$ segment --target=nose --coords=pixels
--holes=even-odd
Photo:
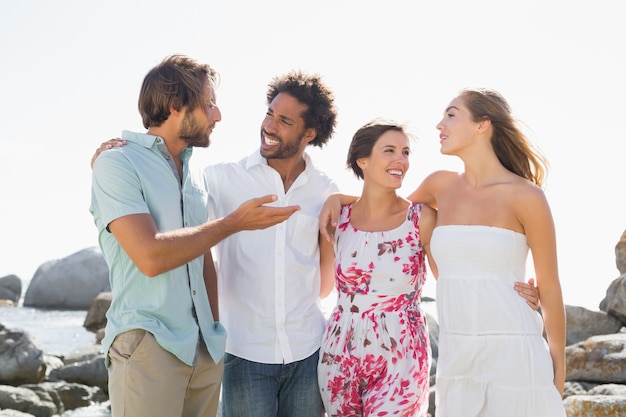
[[[221,112],[218,106],[214,106],[211,110],[211,119],[212,117],[213,121],[218,122],[222,120],[222,117]]]
[[[443,129],[442,122],[444,121],[442,120],[438,122],[436,126],[436,129],[440,131]]]
[[[273,117],[267,116],[266,116],[262,124],[262,127],[266,132],[271,133],[275,132],[275,122]]]

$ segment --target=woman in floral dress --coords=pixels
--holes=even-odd
[[[362,194],[358,200],[342,209],[335,237],[335,273],[338,301],[329,319],[322,343],[318,371],[320,390],[328,417],[367,416],[426,416],[428,408],[430,357],[430,348],[426,320],[420,308],[420,297],[426,274],[426,257],[429,241],[436,219],[436,211],[429,207],[412,203],[396,194],[409,167],[409,137],[404,126],[388,121],[374,120],[357,131],[351,143],[347,163],[357,177],[364,180]]]

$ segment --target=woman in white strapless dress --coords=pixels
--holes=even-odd
[[[450,103],[438,125],[442,154],[460,156],[466,169],[461,173],[439,171],[429,175],[409,198],[438,208],[438,221],[431,240],[431,252],[438,269],[437,304],[440,330],[436,386],[436,417],[565,417],[562,399],[565,374],[565,315],[558,273],[554,224],[548,203],[541,188],[547,162],[517,127],[505,99],[494,90],[464,90]],[[536,311],[529,309],[513,289],[513,283],[526,277],[525,269],[529,248],[534,262],[534,275],[538,286],[543,319]],[[543,338],[544,322],[547,341]]]
[[[424,203],[438,209],[437,224],[431,239],[431,253],[436,264],[432,271],[437,278],[437,305],[440,331],[436,386],[436,417],[566,417],[562,401],[565,376],[565,315],[558,273],[555,230],[549,205],[541,188],[547,163],[516,125],[507,102],[497,91],[483,89],[463,90],[450,104],[438,126],[442,154],[460,157],[464,164],[464,172],[437,171],[429,175],[409,197],[412,202]],[[528,307],[515,291],[526,277],[525,267],[529,250],[532,256],[535,278],[539,292],[541,315]],[[328,222],[336,223],[340,204],[350,203],[350,198],[343,197],[328,201],[320,215],[321,234]]]

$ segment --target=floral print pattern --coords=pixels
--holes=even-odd
[[[328,417],[379,416],[423,417],[427,415],[429,391],[430,349],[426,320],[419,307],[421,292],[426,275],[425,254],[421,246],[418,226],[421,205],[413,204],[408,208],[406,221],[396,229],[384,232],[364,232],[353,227],[350,222],[351,204],[342,208],[335,238],[335,266],[338,297],[337,304],[328,321],[321,348],[318,375],[320,390]]]

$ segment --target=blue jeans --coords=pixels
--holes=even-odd
[[[224,374],[222,382],[222,417],[323,417],[324,411],[318,386],[317,369],[319,350],[309,357],[303,360],[287,364],[266,364],[248,361],[227,353],[224,358]]]

